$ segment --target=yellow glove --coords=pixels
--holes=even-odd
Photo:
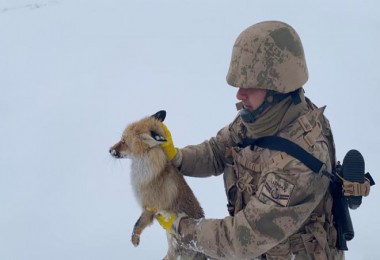
[[[166,142],[162,143],[161,146],[164,150],[168,157],[170,161],[175,157],[177,153],[177,149],[175,148],[173,143],[171,134],[169,130],[166,125],[162,123],[162,126],[164,130],[166,137]]]
[[[179,221],[183,218],[188,216],[183,213],[181,213],[177,215],[176,213],[166,212],[168,211],[161,210],[156,213],[155,217],[159,223],[165,230],[171,234],[175,233],[177,234],[178,232]]]

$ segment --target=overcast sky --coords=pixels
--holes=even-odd
[[[48,260],[161,259],[166,253],[166,235],[157,223],[145,230],[139,247],[134,248],[130,242],[133,225],[141,214],[130,185],[129,162],[113,160],[108,153],[108,148],[118,141],[125,126],[135,120],[163,109],[167,111],[166,123],[171,130],[175,145],[179,147],[199,143],[215,135],[218,130],[232,121],[235,116],[236,89],[227,85],[225,78],[228,69],[233,43],[240,32],[250,25],[265,20],[279,20],[289,23],[297,30],[303,41],[310,77],[305,86],[306,94],[319,106],[327,105],[325,113],[330,120],[334,132],[338,158],[342,160],[345,153],[352,148],[360,150],[366,161],[366,169],[379,182],[380,113],[379,104],[380,93],[379,48],[380,4],[376,1],[315,1],[193,0],[189,1],[63,0],[0,0],[0,260]],[[355,239],[350,242],[346,259],[379,259],[380,211],[377,206],[380,199],[378,187],[374,186],[369,197],[364,199],[361,207],[351,213],[355,229]],[[227,215],[222,176],[203,179],[187,179],[204,208],[207,218],[221,218]]]

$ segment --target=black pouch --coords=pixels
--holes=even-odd
[[[364,159],[360,152],[356,150],[351,150],[345,155],[342,166],[339,161],[335,167],[335,171],[333,174],[332,184],[333,206],[334,224],[337,230],[337,248],[340,250],[348,250],[346,242],[352,240],[354,237],[354,230],[350,215],[349,209],[357,209],[361,204],[363,196],[368,196],[370,187],[375,184],[373,179],[369,173],[364,173],[365,164]]]

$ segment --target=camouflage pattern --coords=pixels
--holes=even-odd
[[[183,220],[184,225],[181,229],[182,242],[190,248],[203,253],[212,259],[343,259],[343,252],[335,250],[336,238],[336,231],[332,223],[332,199],[329,189],[329,180],[326,176],[314,173],[302,163],[296,159],[282,152],[256,147],[252,150],[248,147],[239,149],[238,145],[248,132],[239,116],[230,125],[220,130],[216,136],[198,145],[188,146],[181,149],[182,157],[181,173],[187,176],[207,177],[224,173],[226,192],[231,206],[229,210],[232,216],[219,219]],[[314,109],[309,103],[301,116],[283,128],[277,135],[294,141],[320,160],[325,163],[326,170],[331,171],[331,152],[333,147],[326,131],[327,127],[323,113],[323,109]]]
[[[302,44],[300,38],[294,29],[289,25],[282,22],[274,21],[266,21],[250,26],[239,35],[233,47],[231,61],[228,73],[226,78],[229,85],[240,88],[258,88],[272,90],[283,93],[291,92],[303,86],[308,79],[308,73]]]

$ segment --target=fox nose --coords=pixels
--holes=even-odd
[[[119,158],[120,157],[120,153],[114,149],[110,149],[109,152],[112,156]]]

